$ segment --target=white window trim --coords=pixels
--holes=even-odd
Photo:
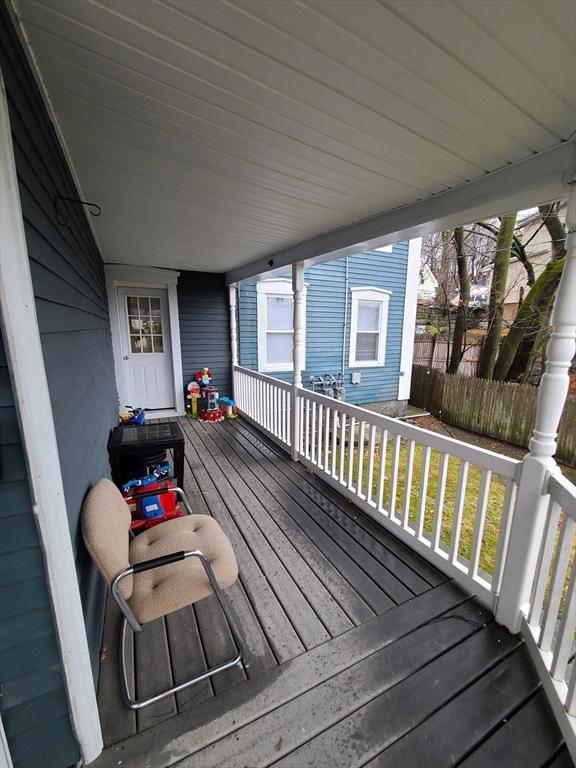
[[[267,360],[267,346],[266,342],[267,328],[267,298],[271,296],[288,296],[293,297],[292,278],[275,278],[257,282],[257,324],[258,370],[263,373],[278,372],[290,372],[294,371],[293,359],[288,363],[277,363],[269,364]],[[302,364],[303,369],[306,364],[305,354],[306,346],[305,326],[303,332],[303,346],[304,352]],[[303,290],[304,298],[304,309],[306,309],[306,302],[307,286],[305,285]],[[295,333],[293,327],[291,333]]]
[[[349,368],[360,368],[383,367],[385,363],[386,337],[387,333],[389,302],[392,291],[369,286],[351,288],[352,299],[351,306],[350,342],[349,359]],[[356,361],[356,342],[359,301],[375,301],[381,303],[380,320],[378,354],[377,359],[373,361]]]

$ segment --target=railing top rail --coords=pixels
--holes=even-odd
[[[454,438],[448,437],[360,407],[313,392],[307,389],[302,389],[298,394],[302,397],[347,414],[372,425],[386,429],[391,433],[455,456],[490,470],[495,473],[507,478],[517,480],[518,469],[521,462],[494,452],[462,442]]]
[[[292,387],[292,384],[276,378],[269,376],[260,373],[244,367],[243,366],[233,365],[232,367],[233,371],[248,375],[259,380],[266,382],[286,391],[290,391]]]
[[[576,520],[576,486],[558,471],[550,474],[547,486],[547,490],[551,496],[561,507],[564,513]]]

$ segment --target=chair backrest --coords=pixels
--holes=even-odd
[[[88,551],[109,586],[116,575],[121,571],[130,566],[129,557],[129,535],[131,516],[128,506],[117,487],[107,478],[98,481],[89,492],[82,509],[82,531],[85,544]],[[131,595],[133,587],[131,576],[122,580],[119,586],[121,595],[127,600]]]

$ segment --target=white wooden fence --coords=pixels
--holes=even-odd
[[[236,401],[242,414],[327,482],[441,570],[472,591],[489,607],[495,610],[501,588],[522,462],[518,461],[292,385],[235,365],[233,369]],[[544,490],[549,499],[546,522],[529,606],[524,613],[522,630],[572,754],[576,754],[576,665],[573,658],[576,623],[576,487],[561,475],[552,474]]]

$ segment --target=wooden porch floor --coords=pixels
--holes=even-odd
[[[245,645],[245,664],[134,714],[123,706],[119,694],[117,660],[118,612],[109,604],[102,656],[99,703],[107,750],[93,766],[128,768],[268,766],[342,766],[484,766],[563,767],[572,764],[524,647],[468,595],[281,450],[246,422],[207,424],[178,419],[186,437],[185,490],[196,512],[215,516],[233,543],[241,576],[227,594]],[[210,598],[150,625],[135,639],[134,668],[138,696],[145,696],[228,658],[231,647],[214,600]]]

